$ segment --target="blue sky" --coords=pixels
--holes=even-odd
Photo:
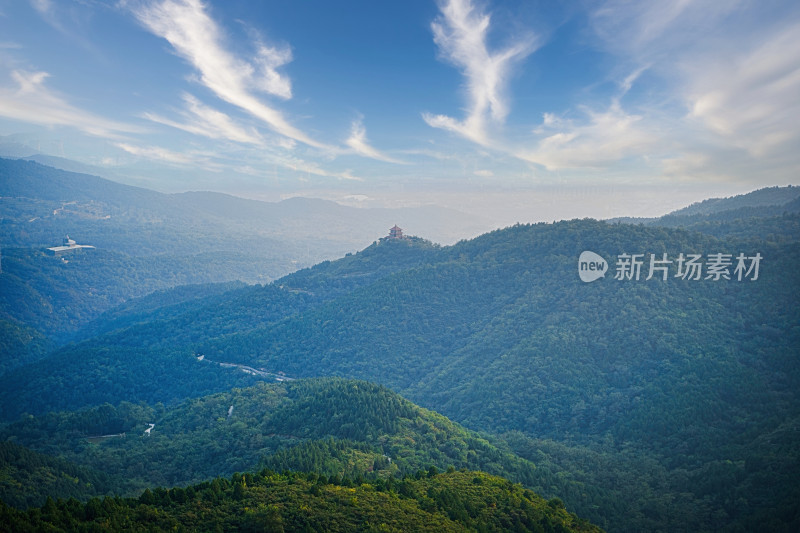
[[[405,0],[401,2],[135,0],[0,0],[0,142],[23,143],[40,151],[100,167],[108,177],[164,191],[211,190],[270,200],[299,195],[326,198],[353,205],[392,206],[435,203],[486,216],[501,223],[575,217],[659,214],[711,195],[732,195],[768,185],[800,184],[800,3],[793,1],[540,1]]]

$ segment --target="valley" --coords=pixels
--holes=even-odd
[[[15,508],[49,505],[47,498],[137,498],[143,505],[162,505],[144,494],[179,486],[202,493],[212,481],[232,491],[243,474],[303,485],[323,476],[335,487],[373,487],[477,471],[501,477],[608,531],[704,530],[791,531],[798,522],[796,475],[800,474],[798,372],[800,274],[793,267],[800,259],[798,191],[791,187],[760,191],[658,219],[602,221],[588,219],[511,226],[444,246],[421,237],[376,237],[367,247],[254,284],[231,280],[249,261],[220,249],[184,262],[157,254],[138,256],[100,249],[73,252],[67,265],[56,263],[35,247],[4,248],[2,286],[4,364],[0,377],[0,442],[4,442],[0,499]],[[662,261],[656,275],[624,276],[614,258],[648,253]],[[704,267],[730,256],[729,271],[688,278],[671,258],[702,257]],[[606,275],[588,282],[579,276],[579,258],[586,249],[608,263]],[[735,274],[735,257],[760,258],[759,269]],[[182,278],[198,261],[213,257],[201,278]],[[127,504],[114,499],[114,512],[125,516]],[[43,471],[52,483],[30,484]],[[68,491],[58,480],[79,479]],[[83,218],[85,224],[104,224],[104,218]],[[9,520],[26,520],[8,507]]]

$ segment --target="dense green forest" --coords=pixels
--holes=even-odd
[[[0,277],[0,317],[22,328],[32,328],[55,343],[63,343],[104,312],[124,303],[131,298],[140,297],[178,285],[193,285],[191,298],[196,298],[210,292],[219,292],[236,288],[235,282],[217,284],[216,288],[209,282],[225,278],[230,259],[222,260],[211,255],[178,257],[172,256],[134,257],[102,250],[84,250],[73,252],[66,260],[48,255],[41,251],[15,248],[3,250],[3,273]],[[251,265],[253,273],[261,269],[253,257],[241,259],[242,263]],[[206,269],[192,272],[191,265],[202,258],[206,260]]]
[[[555,471],[538,467],[506,450],[502,442],[473,433],[435,413],[418,407],[383,387],[369,383],[334,379],[322,379],[258,385],[189,401],[173,408],[122,403],[118,406],[105,405],[78,412],[52,413],[39,417],[27,417],[4,428],[0,437],[11,451],[0,472],[5,484],[0,486],[0,499],[20,507],[46,504],[47,498],[74,496],[79,499],[102,495],[137,495],[147,488],[162,486],[181,486],[240,471],[272,470],[311,472],[341,482],[390,484],[401,477],[423,471],[476,469],[499,475],[549,496],[567,491],[587,491],[586,486],[564,481]],[[32,483],[43,471],[49,483]]]
[[[174,407],[123,402],[115,407],[107,404],[85,410],[25,417],[0,429],[0,439],[52,456],[62,457],[78,466],[96,469],[116,480],[115,493],[129,494],[147,487],[182,485],[265,465],[278,470],[291,469],[335,475],[362,476],[372,473],[383,477],[410,473],[431,467],[480,469],[534,486],[538,475],[534,465],[435,413],[419,407],[383,387],[369,383],[331,378],[256,385],[187,401]],[[53,493],[42,492],[40,498]]]
[[[800,228],[793,189],[721,201],[653,221],[602,222],[586,220],[515,226],[443,248],[421,239],[379,240],[361,252],[327,261],[262,286],[202,286],[158,293],[87,319],[87,327],[51,353],[49,341],[24,330],[26,318],[6,320],[20,327],[5,341],[22,347],[10,370],[0,377],[0,415],[6,422],[2,438],[90,470],[82,452],[94,450],[117,492],[168,486],[254,468],[392,477],[430,466],[489,470],[548,497],[559,496],[569,509],[611,531],[794,531],[800,527]],[[425,416],[407,413],[387,390],[363,385],[378,406],[394,406],[372,423],[361,408],[327,395],[315,381],[298,380],[260,389],[248,389],[265,380],[328,376],[374,381],[483,435],[459,438],[466,444],[435,445],[402,424]],[[159,465],[160,480],[113,471],[126,457],[140,457],[126,448],[163,439],[209,442],[203,453]],[[135,436],[97,444],[86,440],[86,430],[68,437],[69,416],[100,419],[99,410],[139,413],[118,431]],[[727,277],[704,271],[699,280],[680,275],[679,255],[699,254],[707,270],[715,254],[729,254]],[[605,278],[586,284],[578,276],[578,256],[586,249],[609,261]],[[233,398],[243,390],[272,390],[277,404],[264,399],[261,418],[248,415]],[[207,413],[195,429],[169,435],[171,416],[192,419],[184,408]],[[619,279],[617,258],[642,253],[641,276]],[[752,270],[737,279],[736,256],[762,258],[757,278]],[[216,441],[250,443],[234,454],[214,453]],[[648,276],[648,264],[669,257],[664,275]],[[388,446],[409,437],[407,456]],[[49,416],[47,411],[90,410]]]
[[[41,506],[48,496],[86,500],[93,497],[114,493],[116,485],[106,473],[89,468],[81,467],[70,461],[52,455],[42,454],[10,441],[2,441],[0,445],[0,500],[12,506],[23,509],[33,506]]]
[[[433,469],[398,480],[391,478],[368,482],[299,473],[278,474],[267,469],[255,474],[235,474],[228,479],[220,478],[182,488],[147,490],[137,498],[94,498],[83,504],[74,499],[54,501],[50,498],[41,508],[21,512],[0,503],[0,530],[18,533],[30,531],[93,531],[102,530],[125,531],[366,531],[513,531],[542,533],[599,532],[598,528],[567,512],[559,499],[544,500],[532,492],[501,478],[478,472],[454,471],[439,473]]]
[[[166,194],[120,184],[95,176],[60,170],[29,161],[0,159],[0,317],[2,357],[0,373],[40,358],[52,347],[72,340],[77,332],[100,314],[128,301],[161,290],[184,285],[239,281],[264,284],[305,266],[364,247],[389,229],[397,220],[414,220],[439,238],[451,241],[466,231],[476,234],[488,227],[479,223],[469,224],[466,215],[433,207],[401,210],[366,210],[350,208],[327,201],[297,198],[275,203],[253,201],[215,193]],[[66,234],[97,249],[74,251],[60,258],[47,255],[46,248],[60,245]]]

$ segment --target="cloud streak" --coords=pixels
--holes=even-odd
[[[790,3],[765,6],[744,1],[718,2],[711,0],[666,0],[662,2],[629,3],[618,0],[607,0],[590,15],[591,22],[603,48],[617,56],[620,61],[651,66],[666,90],[672,93],[685,111],[684,117],[677,117],[672,124],[671,137],[682,153],[665,161],[665,167],[674,172],[677,162],[685,163],[697,173],[703,167],[729,168],[733,150],[762,164],[771,164],[765,159],[778,160],[798,169],[800,146],[800,38],[799,10]],[[704,154],[697,153],[697,146],[704,146]]]
[[[509,107],[505,94],[511,69],[514,64],[534,51],[535,40],[531,37],[518,40],[500,51],[490,51],[488,41],[491,19],[489,15],[482,12],[468,0],[448,0],[440,5],[441,14],[431,25],[435,42],[443,59],[460,69],[465,79],[468,104],[466,109],[467,115],[462,121],[449,116],[424,113],[423,118],[428,125],[454,132],[481,145],[491,145],[488,129],[490,125],[502,123],[509,112]]]
[[[398,164],[404,164],[400,160],[393,158],[381,152],[370,145],[367,140],[366,135],[366,131],[361,119],[353,121],[351,128],[351,132],[350,136],[346,141],[346,145],[350,147],[355,153],[369,158],[381,161]]]
[[[641,124],[643,116],[627,114],[616,101],[607,110],[599,112],[586,108],[582,109],[587,119],[579,123],[561,119],[551,114],[546,114],[543,123],[534,133],[544,136],[533,150],[523,150],[516,153],[517,157],[543,166],[549,170],[568,168],[598,168],[607,167],[624,158],[641,154],[652,149],[657,138]]]
[[[758,157],[767,155],[792,141],[800,140],[800,30],[800,23],[790,26],[770,36],[758,46],[748,52],[710,66],[692,65],[685,92],[690,111],[689,115],[726,140]]]
[[[310,137],[290,123],[280,111],[264,103],[255,93],[265,93],[284,99],[292,98],[291,83],[287,77],[278,72],[278,68],[291,60],[291,52],[287,49],[280,49],[259,45],[255,58],[249,62],[237,57],[225,48],[222,32],[208,13],[204,4],[198,0],[166,0],[133,7],[133,13],[142,25],[154,34],[167,40],[173,48],[176,54],[191,64],[198,71],[200,82],[224,101],[240,108],[261,120],[277,133],[295,141],[314,147],[324,149],[328,147]]]
[[[33,72],[21,70],[15,70],[10,74],[17,86],[0,88],[0,115],[12,119],[49,126],[67,126],[74,127],[93,136],[101,137],[120,138],[122,134],[139,132],[142,130],[131,125],[109,120],[72,105],[44,85],[49,74],[45,72]]]
[[[114,145],[128,153],[135,156],[147,159],[160,161],[172,164],[183,165],[194,165],[198,163],[197,159],[184,153],[172,151],[161,147],[149,146],[144,147],[121,142]]]
[[[227,115],[202,103],[196,98],[190,94],[184,93],[183,98],[186,110],[181,113],[184,122],[177,122],[154,113],[143,113],[143,117],[149,120],[194,134],[213,139],[220,139],[261,146],[264,142],[256,130],[248,130],[238,125]]]

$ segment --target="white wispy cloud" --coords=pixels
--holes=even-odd
[[[345,181],[364,181],[360,177],[353,175],[351,171],[333,172],[325,169],[315,162],[311,162],[295,156],[285,154],[281,155],[279,154],[270,158],[270,163],[276,164],[282,167],[293,171],[300,174],[312,175],[321,177],[332,178]]]
[[[365,126],[360,118],[353,121],[351,127],[351,132],[349,137],[346,141],[346,145],[350,147],[354,152],[365,157],[377,160],[391,163],[402,164],[403,162],[397,159],[391,157],[383,153],[370,145],[367,140]]]
[[[587,108],[583,109],[584,118],[579,121],[562,119],[551,114],[545,114],[543,122],[535,131],[541,138],[534,149],[518,151],[516,155],[522,159],[541,165],[550,170],[566,168],[597,168],[609,166],[622,159],[651,151],[657,138],[641,124],[642,117],[625,112],[616,100],[605,110],[599,112]]]
[[[721,2],[713,0],[666,0],[659,2],[629,2],[621,0],[608,0],[600,4],[589,16],[602,48],[615,56],[620,63],[630,68],[645,66],[659,81],[663,94],[672,94],[672,105],[678,108],[663,133],[674,146],[674,153],[663,160],[664,175],[677,176],[682,170],[688,175],[718,177],[726,172],[728,176],[758,175],[757,167],[781,169],[788,176],[800,167],[800,8],[796,3],[787,2],[765,5],[744,0]],[[641,109],[642,121],[652,127],[665,126],[655,108],[665,102],[649,102],[650,109]]]
[[[675,56],[689,49],[695,50],[698,42],[713,35],[722,28],[730,14],[742,10],[748,0],[732,0],[721,2],[714,0],[664,0],[657,2],[631,2],[627,0],[606,0],[598,3],[589,13],[589,22],[605,48],[623,59],[640,63],[674,62]]]
[[[289,48],[280,49],[259,45],[254,59],[246,60],[236,56],[226,48],[222,32],[201,0],[165,0],[130,6],[136,17],[150,32],[167,40],[177,54],[191,64],[198,71],[200,82],[213,92],[221,99],[246,111],[264,122],[274,131],[286,137],[310,146],[324,149],[328,147],[310,137],[289,122],[280,111],[265,103],[256,93],[265,93],[284,99],[292,97],[290,80],[276,69],[292,60]]]
[[[45,22],[71,41],[78,44],[86,50],[97,56],[103,55],[87,37],[88,22],[91,18],[92,9],[83,9],[90,4],[83,2],[71,2],[47,0],[29,0],[30,4]]]
[[[185,110],[181,112],[182,122],[172,120],[153,113],[143,113],[143,118],[191,133],[213,139],[222,139],[242,143],[257,145],[263,144],[263,139],[255,129],[247,129],[239,125],[228,115],[203,104],[196,97],[184,92],[183,97],[185,105]]]
[[[49,126],[65,126],[74,127],[91,135],[101,137],[120,138],[122,134],[142,131],[135,126],[110,120],[70,104],[55,92],[46,87],[45,82],[50,75],[44,71],[32,72],[21,70],[15,70],[10,73],[16,87],[0,87],[0,116],[31,123]]]
[[[55,13],[55,4],[50,0],[30,0],[31,6],[50,24],[59,29],[63,29]]]
[[[515,41],[504,49],[493,51],[489,49],[488,39],[491,23],[491,16],[483,12],[469,0],[448,0],[440,4],[441,15],[430,25],[442,58],[461,69],[465,79],[468,102],[466,110],[467,115],[462,121],[449,116],[424,113],[423,118],[430,126],[451,131],[481,145],[490,145],[488,126],[502,123],[508,114],[509,106],[505,94],[512,66],[535,50],[535,40],[530,36]]]
[[[800,23],[795,23],[771,35],[757,47],[715,64],[693,65],[685,69],[689,72],[685,93],[690,109],[690,117],[698,120],[728,141],[757,157],[767,155],[783,146],[794,144],[790,149],[797,152],[800,136],[800,49]]]
[[[147,159],[159,161],[173,164],[186,165],[195,165],[199,162],[197,158],[185,153],[172,151],[158,146],[140,146],[128,143],[119,142],[114,145],[130,154]]]

